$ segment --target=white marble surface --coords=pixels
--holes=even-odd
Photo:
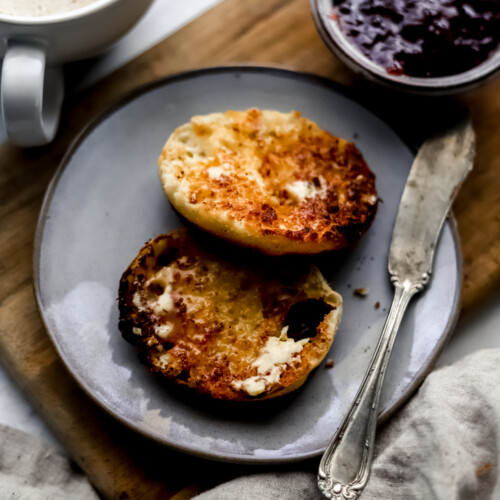
[[[87,86],[124,64],[149,48],[201,13],[221,0],[191,0],[182,2],[178,0],[156,0],[150,10],[137,26],[108,53],[87,66],[88,70],[79,81],[78,88]],[[460,321],[449,343],[438,360],[437,366],[449,364],[469,353],[482,348],[500,347],[500,290],[475,313]],[[0,423],[43,437],[61,448],[32,407],[25,398],[0,365]]]

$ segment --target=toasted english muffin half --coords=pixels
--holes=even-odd
[[[311,254],[344,248],[355,242],[369,227],[375,215],[378,201],[375,185],[375,177],[354,144],[330,134],[296,112],[286,113],[250,109],[244,112],[234,111],[192,117],[190,122],[176,129],[167,141],[159,158],[159,171],[161,182],[168,198],[177,211],[198,226],[218,236],[242,245],[259,249],[268,254]]]
[[[332,291],[316,267],[308,263],[266,257],[240,249],[234,253],[234,247],[206,236],[194,238],[188,230],[182,229],[153,239],[146,244],[122,276],[119,289],[120,329],[125,339],[137,347],[142,361],[152,370],[179,384],[186,385],[201,393],[218,399],[242,401],[280,396],[299,387],[328,352],[341,318],[342,302],[340,295]]]

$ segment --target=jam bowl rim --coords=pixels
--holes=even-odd
[[[472,88],[489,79],[500,69],[500,44],[486,60],[474,67],[464,72],[446,76],[434,77],[417,77],[405,75],[391,74],[382,66],[374,62],[362,53],[342,32],[337,22],[331,17],[332,11],[332,5],[331,0],[310,0],[313,16],[318,32],[329,49],[345,64],[352,70],[373,82],[394,87],[404,91],[431,94],[457,93]]]

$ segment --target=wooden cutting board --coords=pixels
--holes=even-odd
[[[446,109],[446,103],[436,100],[410,99],[368,87],[359,81],[326,49],[316,31],[311,17],[308,0],[226,0],[213,9],[86,92],[71,98],[65,103],[60,131],[54,143],[47,147],[25,150],[6,145],[0,149],[0,360],[49,425],[78,465],[83,469],[103,497],[122,499],[189,498],[200,489],[224,480],[243,470],[178,454],[154,444],[126,429],[108,416],[87,397],[67,372],[58,357],[41,322],[33,296],[32,263],[34,232],[43,196],[52,175],[72,140],[87,122],[112,102],[137,86],[176,72],[199,67],[235,63],[271,64],[319,74],[356,87],[364,99],[375,104],[402,131],[417,143],[435,121],[436,109]],[[470,175],[455,204],[454,209],[458,221],[464,260],[463,307],[471,311],[500,284],[500,87],[498,80],[460,100],[471,106],[477,137],[477,158],[474,172]]]

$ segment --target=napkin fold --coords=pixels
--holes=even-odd
[[[98,496],[92,488],[85,475],[72,464],[69,459],[41,440],[18,430],[0,425],[0,500],[98,500]]]
[[[500,349],[489,349],[476,352],[449,366],[431,372],[414,397],[378,432],[371,478],[360,499],[421,500],[446,499],[483,500],[500,498],[500,488],[497,484],[500,450]],[[17,500],[97,500],[98,497],[81,471],[74,468],[69,460],[38,439],[19,431],[0,425],[0,499]],[[316,462],[308,461],[309,469],[284,472],[271,472],[240,477],[197,496],[195,500],[323,500],[316,485]]]
[[[497,484],[500,452],[500,349],[489,349],[475,352],[451,365],[437,369],[428,376],[416,394],[377,434],[371,478],[359,499],[423,500],[484,499],[500,499],[500,488]],[[319,500],[323,499],[316,485],[316,470],[303,470],[249,475],[235,479],[197,496],[195,500]]]

